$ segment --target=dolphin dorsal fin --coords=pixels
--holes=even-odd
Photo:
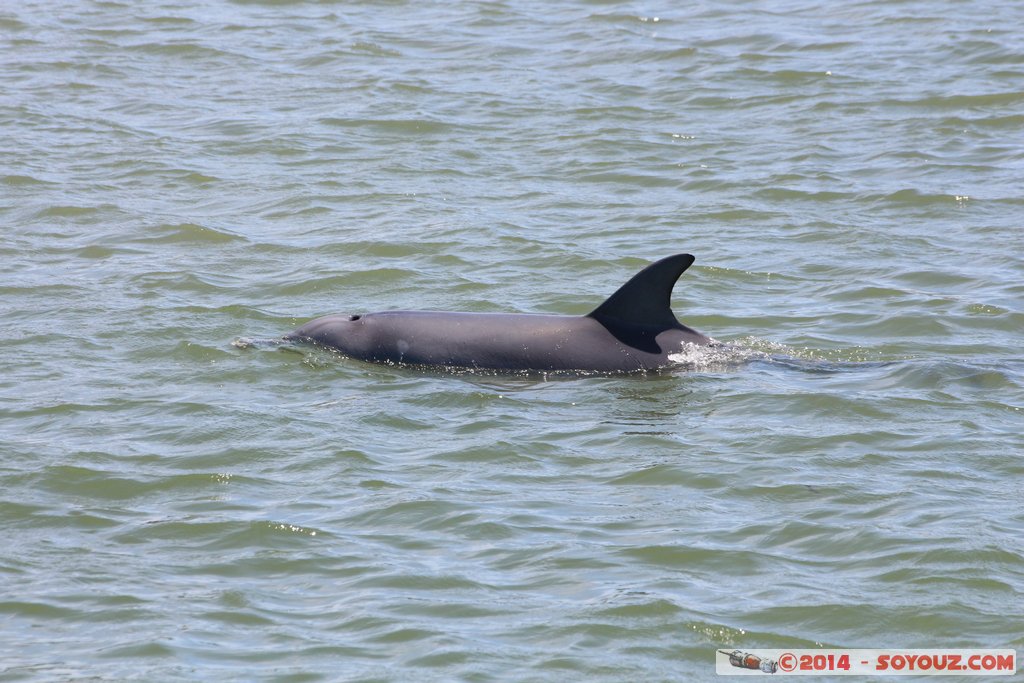
[[[691,254],[677,254],[652,263],[635,275],[592,312],[587,315],[603,323],[607,321],[630,325],[649,327],[672,327],[680,325],[671,309],[671,292],[678,278],[695,260]]]

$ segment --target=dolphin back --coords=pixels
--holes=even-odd
[[[330,315],[311,321],[286,337],[307,340],[332,348],[359,359],[373,362],[497,369],[550,370],[635,371],[652,370],[669,364],[669,354],[681,350],[686,343],[705,345],[713,340],[679,323],[671,309],[671,296],[676,280],[695,261],[691,254],[678,254],[654,262],[635,275],[587,316],[411,311],[391,311],[353,315]]]

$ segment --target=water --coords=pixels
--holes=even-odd
[[[181,2],[62,2],[5,4],[0,16],[0,317],[4,352],[0,377],[0,677],[4,680],[711,680],[716,647],[1024,647],[1024,359],[1023,197],[1024,11],[1018,2],[738,2],[679,6],[645,3]],[[682,321],[732,345],[731,356],[692,356],[653,376],[512,376],[375,367],[309,348],[238,348],[239,338],[275,338],[318,314],[387,308],[584,314],[648,261],[685,250],[698,258],[676,288],[674,306]]]

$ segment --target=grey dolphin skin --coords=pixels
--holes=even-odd
[[[359,315],[330,315],[312,320],[288,335],[285,339],[309,341],[338,351],[350,357],[370,362],[501,370],[631,372],[655,370],[670,363],[669,355],[681,351],[685,344],[710,345],[714,340],[678,322],[671,309],[671,293],[677,279],[695,260],[691,254],[678,254],[655,262],[644,268],[587,316],[409,311],[378,312]]]

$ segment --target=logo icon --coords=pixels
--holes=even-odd
[[[727,656],[731,665],[738,668],[758,670],[764,673],[773,674],[777,672],[778,665],[775,659],[764,658],[737,650],[731,652],[723,650],[719,650],[718,652]]]

